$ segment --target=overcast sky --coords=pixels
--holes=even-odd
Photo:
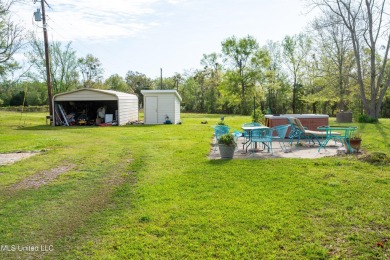
[[[72,45],[80,58],[89,53],[100,59],[105,71],[105,77],[117,73],[123,77],[130,70],[143,73],[152,78],[159,76],[162,67],[164,77],[173,76],[174,72],[182,73],[186,70],[199,68],[202,55],[214,52],[221,53],[221,42],[231,36],[243,37],[249,35],[254,36],[258,41],[260,45],[265,45],[267,40],[280,41],[287,35],[293,35],[304,31],[310,20],[305,11],[304,2],[300,0],[104,0],[64,0],[58,1],[46,0],[50,7],[46,7],[49,41],[72,41]],[[26,28],[35,32],[37,36],[43,39],[42,24],[34,21],[33,12],[40,7],[40,2],[27,1],[23,5],[16,8],[13,17],[24,23]]]

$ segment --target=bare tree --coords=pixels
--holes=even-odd
[[[327,84],[334,87],[335,92],[331,91],[329,94],[338,98],[338,105],[340,110],[348,109],[348,96],[350,93],[351,82],[350,77],[351,77],[355,62],[354,58],[352,45],[347,28],[343,24],[341,20],[331,12],[327,12],[323,16],[316,19],[313,24],[313,27],[317,33],[317,44],[321,53],[322,66],[321,67],[321,75],[327,78]]]
[[[101,82],[103,75],[104,71],[102,67],[102,65],[99,59],[91,54],[87,54],[85,58],[79,58],[78,61],[81,72],[83,76],[84,87],[92,87],[97,84]]]
[[[50,56],[49,60],[50,64],[50,74],[52,82],[54,94],[55,94],[71,90],[77,88],[79,84],[78,62],[75,50],[72,49],[71,42],[66,43],[64,47],[60,42],[53,41],[50,45]],[[45,56],[44,46],[43,42],[39,40],[32,34],[30,42],[31,50],[26,55],[30,64],[36,71],[30,72],[30,77],[37,80],[43,80],[45,83],[47,79],[46,77]]]
[[[389,19],[389,4],[384,0],[379,1],[373,0],[312,0],[313,4],[324,12],[331,12],[337,16],[348,30],[352,44],[356,62],[357,81],[358,83],[363,106],[366,114],[374,118],[378,118],[382,102],[390,83],[390,74],[388,58],[390,48]],[[368,73],[364,72],[366,67],[368,67]],[[368,61],[368,66],[365,65]]]
[[[10,13],[12,5],[18,1],[16,0],[6,1],[0,0],[0,67],[2,71],[7,65],[7,63],[12,60],[13,55],[23,46],[24,32],[23,28],[19,25],[13,22],[10,17]]]

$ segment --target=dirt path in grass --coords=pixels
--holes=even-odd
[[[19,152],[15,153],[10,153],[0,154],[0,165],[3,165],[12,164],[18,161],[35,155],[40,154],[37,152]]]
[[[26,259],[26,256],[34,258],[42,258],[46,257],[51,258],[72,250],[84,239],[88,239],[88,233],[84,226],[92,225],[91,217],[102,212],[108,207],[114,207],[113,195],[117,189],[126,182],[132,183],[135,181],[134,174],[127,167],[132,161],[130,153],[128,159],[124,158],[112,167],[112,169],[97,177],[96,181],[90,182],[94,185],[86,185],[85,180],[80,180],[80,184],[85,187],[79,191],[71,194],[65,200],[59,199],[52,199],[59,202],[52,207],[43,203],[42,208],[35,208],[28,213],[28,220],[24,214],[19,221],[40,220],[26,230],[21,230],[20,233],[25,233],[24,238],[25,242],[34,241],[38,241],[43,244],[52,244],[58,242],[53,252],[9,252],[10,256],[22,259]],[[40,172],[28,177],[8,188],[10,192],[8,194],[10,199],[15,196],[25,196],[20,191],[27,189],[38,190],[48,184],[55,182],[58,177],[72,170],[77,171],[77,165],[70,164],[59,166],[50,170]],[[71,241],[67,240],[72,237]]]
[[[26,178],[10,187],[10,191],[16,191],[21,189],[38,188],[49,183],[55,179],[60,175],[66,173],[76,166],[74,165],[64,165],[52,169],[47,171],[39,172],[31,176],[26,177]]]

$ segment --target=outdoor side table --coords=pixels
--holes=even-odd
[[[349,139],[350,139],[353,133],[357,128],[358,127],[350,126],[345,127],[343,126],[323,126],[316,128],[320,131],[326,131],[326,140],[322,142],[321,143],[319,148],[318,150],[319,152],[321,148],[325,148],[328,142],[333,139],[333,140],[337,141],[338,140],[342,142],[352,154],[353,151],[351,147]],[[337,132],[339,134],[334,134]]]

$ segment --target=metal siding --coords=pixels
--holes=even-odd
[[[161,94],[159,95],[158,96],[158,123],[160,123],[161,124],[165,122],[165,117],[167,114],[169,118],[173,123],[175,118],[174,101],[174,94]]]
[[[144,121],[145,124],[157,124],[159,120],[158,119],[158,99],[160,99],[156,96],[150,95],[146,95],[148,96],[144,96]]]
[[[180,122],[181,121],[180,114],[180,101],[176,96],[175,99],[175,116],[174,123],[176,124]]]
[[[118,125],[124,125],[128,123],[129,122],[138,120],[138,98],[134,98],[124,97],[118,101]]]
[[[172,123],[176,123],[180,122],[180,99],[176,91],[153,91],[147,90],[149,91],[142,91],[144,98],[144,102],[145,116],[144,120],[145,124],[163,124],[165,121],[165,117],[167,114]],[[147,97],[157,97],[157,122],[151,122],[148,118],[147,114],[149,102],[147,102]]]

